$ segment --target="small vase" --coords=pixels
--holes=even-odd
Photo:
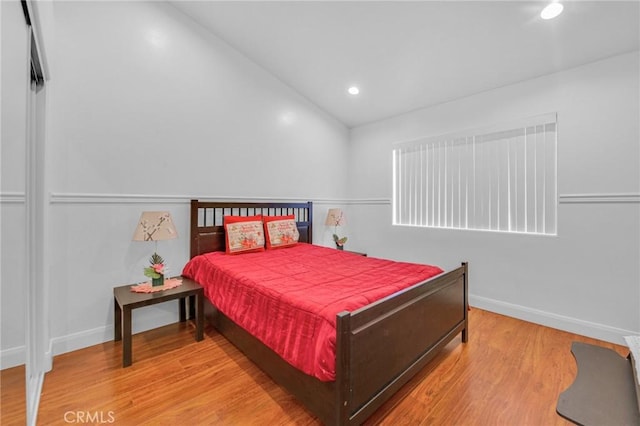
[[[336,244],[336,248],[339,250],[343,250],[344,248],[344,246]]]
[[[158,278],[152,278],[152,286],[154,287],[159,286],[163,286],[164,284],[164,275],[162,275]]]

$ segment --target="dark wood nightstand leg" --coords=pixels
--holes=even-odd
[[[132,328],[131,317],[132,311],[130,307],[124,306],[122,310],[123,312],[123,367],[129,367],[132,363]]]
[[[181,322],[185,322],[186,320],[186,306],[185,308],[186,297],[183,297],[179,299],[179,321]]]
[[[122,311],[117,301],[114,296],[114,341],[120,341],[122,338]]]
[[[195,307],[196,301],[196,297],[195,295],[191,295],[190,297],[189,295],[189,308],[188,319],[192,320],[196,318],[196,305]]]
[[[204,298],[203,291],[200,291],[196,296],[196,303],[197,303],[195,316],[196,320],[196,341],[200,341],[203,340],[204,316]]]

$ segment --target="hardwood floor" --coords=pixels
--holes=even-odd
[[[121,425],[316,425],[320,423],[285,391],[275,384],[212,328],[207,327],[204,341],[195,343],[192,324],[178,323],[135,335],[133,339],[133,365],[125,369],[121,367],[121,342],[109,342],[58,356],[54,359],[54,369],[46,375],[38,415],[38,425],[63,425],[71,423],[103,423]],[[470,313],[470,340],[463,345],[459,338],[450,343],[441,354],[367,421],[367,425],[563,425],[571,424],[555,413],[558,395],[572,383],[577,369],[569,348],[572,341],[581,341],[613,348],[626,357],[626,348],[525,322],[473,308]],[[19,367],[2,371],[2,425],[24,425],[24,368]]]
[[[0,371],[0,425],[22,425],[26,424],[26,395],[25,368],[24,365]]]

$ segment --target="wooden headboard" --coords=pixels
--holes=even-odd
[[[260,214],[266,216],[294,215],[300,235],[300,242],[312,243],[312,202],[302,203],[256,203],[234,202],[210,202],[195,200],[191,200],[190,251],[190,258],[208,252],[225,250],[225,234],[223,224],[223,217],[228,215],[239,216],[251,216]]]

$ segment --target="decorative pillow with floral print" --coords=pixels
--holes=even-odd
[[[224,221],[226,244],[226,254],[234,254],[263,251],[265,243],[263,223],[261,215],[243,217],[237,216],[225,216]]]
[[[296,245],[300,235],[296,224],[294,215],[288,215],[286,216],[267,216],[263,217],[266,237],[266,245],[267,249],[278,248]]]

